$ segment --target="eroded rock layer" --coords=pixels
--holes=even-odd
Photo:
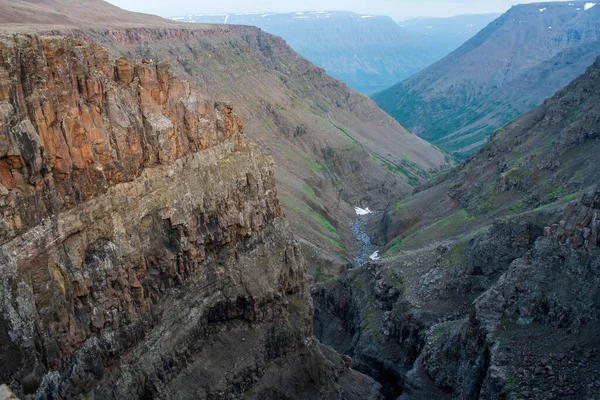
[[[186,82],[170,76],[167,64],[143,65],[122,58],[113,62],[104,48],[71,38],[12,35],[0,39],[0,245],[1,286],[0,291],[0,380],[9,384],[17,395],[26,398],[262,398],[378,398],[378,384],[351,370],[334,351],[318,346],[312,337],[312,305],[307,289],[306,268],[297,245],[289,233],[276,194],[272,159],[261,155],[244,138],[242,124],[229,105],[208,100]]]

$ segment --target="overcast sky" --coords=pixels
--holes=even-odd
[[[400,19],[417,16],[434,16],[438,17],[465,14],[505,12],[514,4],[535,2],[528,0],[519,1],[509,0],[229,0],[225,1],[213,0],[108,0],[109,2],[129,10],[157,14],[164,17],[189,14],[224,13],[245,13],[269,11],[276,12],[334,10],[340,11],[344,10],[367,14],[389,15],[395,19]]]

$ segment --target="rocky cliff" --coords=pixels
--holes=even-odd
[[[428,68],[374,97],[378,105],[416,134],[454,153],[462,159],[483,146],[491,133],[520,115],[532,109],[584,72],[600,53],[600,7],[591,2],[573,1],[525,4],[514,6],[454,52]]]
[[[0,38],[0,267],[3,278],[0,289],[0,376],[21,398],[201,398],[378,398],[378,385],[350,369],[336,353],[315,343],[311,326],[312,303],[308,294],[306,268],[297,243],[292,239],[277,198],[272,160],[262,155],[245,138],[241,121],[229,105],[208,99],[201,91],[170,74],[167,64],[144,65],[122,57],[114,61],[104,47],[68,37],[18,34]]]
[[[600,120],[600,57],[585,73],[540,106],[495,132],[485,147],[453,171],[418,189],[415,194],[392,207],[377,221],[384,259],[351,271],[339,278],[314,286],[316,334],[320,339],[353,357],[355,367],[382,382],[386,398],[415,399],[592,399],[600,396],[600,342],[597,334],[600,324],[598,310],[600,274],[599,231],[600,193],[598,172]]]

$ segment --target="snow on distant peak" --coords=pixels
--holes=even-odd
[[[547,8],[540,8],[539,10],[540,12],[544,12]]]
[[[363,209],[359,207],[355,207],[355,211],[357,215],[361,216],[371,214],[371,210],[367,207],[366,209]]]
[[[375,251],[374,253],[369,256],[370,259],[374,261],[380,260],[379,251]]]
[[[227,24],[228,18],[229,20],[230,15],[228,15],[225,17],[224,24]]]
[[[596,5],[596,3],[586,3],[584,7],[584,10],[588,10]]]
[[[373,18],[373,16],[369,15],[364,15],[360,17],[364,19],[367,18]]]

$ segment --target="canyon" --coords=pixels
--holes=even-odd
[[[496,130],[480,149],[455,168],[452,157],[408,131],[373,103],[294,52],[283,40],[250,26],[186,24],[122,10],[100,0],[0,1],[0,274],[0,399],[344,399],[355,400],[496,399],[580,399],[600,396],[599,289],[600,285],[599,220],[600,58],[590,61],[584,73],[539,106]]]
[[[352,355],[355,368],[375,378],[384,385],[383,395],[391,399],[579,399],[596,398],[600,393],[600,353],[598,304],[600,281],[599,226],[600,194],[598,168],[600,124],[600,57],[580,77],[532,111],[521,116],[493,134],[486,146],[452,171],[429,182],[370,222],[372,236],[378,243],[383,260],[372,261],[337,278],[312,286],[315,305],[315,332],[318,338],[343,353]]]

